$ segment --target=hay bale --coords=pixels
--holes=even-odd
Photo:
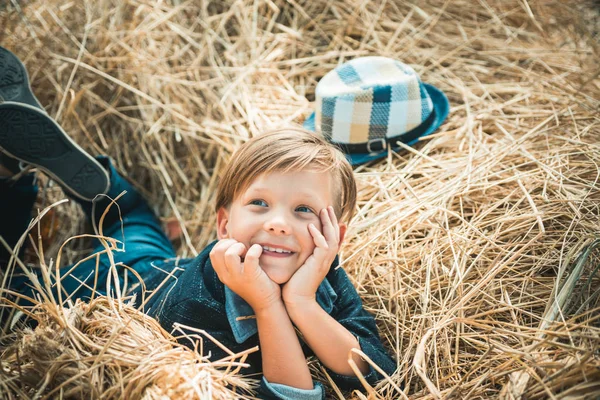
[[[229,364],[232,368],[225,370],[193,350],[178,344],[156,321],[130,306],[117,304],[115,300],[100,296],[87,303],[77,300],[72,308],[60,308],[50,302],[41,303],[34,317],[39,323],[34,330],[27,328],[18,332],[16,340],[4,350],[2,357],[1,387],[4,393],[17,395],[23,398],[35,398],[41,395],[46,398],[61,398],[72,399],[95,398],[161,399],[168,398],[211,398],[228,399],[236,396],[233,387],[250,394],[253,384],[236,373],[243,364],[243,355]]]
[[[445,90],[452,104],[451,116],[438,133],[380,162],[358,168],[359,206],[342,251],[343,265],[353,279],[368,308],[376,316],[384,342],[398,358],[398,372],[375,389],[380,397],[389,399],[402,397],[400,383],[411,398],[597,398],[600,394],[598,236],[600,195],[598,188],[600,150],[597,24],[589,24],[593,3],[519,0],[470,2],[310,1],[141,2],[104,0],[65,3],[51,0],[21,4],[14,1],[0,10],[3,45],[14,50],[26,63],[35,91],[47,110],[91,153],[113,156],[122,172],[134,180],[164,221],[178,221],[182,230],[176,246],[181,257],[193,256],[214,238],[213,195],[223,165],[240,143],[264,130],[301,122],[311,112],[316,82],[339,63],[357,56],[382,55],[397,58],[413,66],[423,79]],[[66,354],[60,369],[90,378],[80,387],[95,396],[118,397],[131,383],[132,371],[100,375],[79,363],[85,358],[76,345],[52,354]],[[51,387],[72,390],[66,378],[44,379],[57,373],[16,358],[15,350],[4,354],[2,387],[19,394],[18,368],[34,371],[26,393],[48,394]],[[182,398],[189,375],[206,382],[196,367],[178,372],[165,366],[175,362],[169,357],[153,367],[160,379],[147,379],[146,391],[131,395]],[[47,265],[65,240],[84,231],[82,215],[74,205],[60,204],[52,218],[62,222],[58,229],[49,229],[44,261]],[[78,304],[73,310],[114,320],[145,321],[143,337],[160,337],[161,346],[174,346],[168,335],[131,310],[113,307],[113,314],[90,314],[91,305]],[[40,352],[37,343],[57,342],[63,347],[74,326],[64,324],[62,333],[41,329],[34,340],[29,332],[16,340],[15,347]],[[82,258],[86,242],[73,240],[63,250],[64,264]],[[41,209],[64,196],[59,189],[48,185],[40,198]],[[311,362],[312,371],[327,384],[325,372]],[[202,363],[209,380],[221,373]],[[170,351],[198,360],[177,346]],[[42,306],[40,315],[58,313]],[[106,351],[124,351],[111,343]],[[330,396],[342,397],[330,384]],[[51,328],[58,320],[46,317]],[[173,379],[163,371],[179,374]]]

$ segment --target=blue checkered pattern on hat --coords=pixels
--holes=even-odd
[[[374,139],[395,137],[414,129],[429,117],[433,108],[432,101],[415,71],[409,66],[385,57],[363,57],[346,63],[330,72],[318,84],[316,94],[316,129],[332,142],[348,144],[365,143]]]

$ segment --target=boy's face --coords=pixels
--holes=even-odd
[[[329,173],[302,170],[294,172],[275,172],[261,175],[252,182],[247,189],[239,194],[228,209],[221,208],[217,213],[218,239],[231,238],[244,244],[248,250],[253,244],[259,244],[264,248],[258,263],[270,279],[279,284],[285,284],[313,252],[315,246],[313,238],[308,229],[308,224],[313,223],[322,233],[322,225],[319,214],[322,209],[334,204],[332,181]],[[340,244],[347,230],[345,224],[340,223]]]

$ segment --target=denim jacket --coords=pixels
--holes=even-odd
[[[145,312],[158,320],[162,327],[171,332],[175,322],[205,331],[233,352],[237,353],[260,344],[254,319],[236,320],[238,316],[252,315],[251,306],[221,283],[211,264],[209,254],[216,241],[207,246],[196,258],[181,260],[176,264],[174,260],[167,260],[159,267],[164,271],[172,271],[173,275],[146,304]],[[380,340],[374,318],[362,306],[362,302],[343,268],[334,269],[338,264],[337,256],[325,279],[317,291],[317,301],[328,313],[357,338],[361,349],[370,359],[390,376],[394,371],[397,365],[384,348]],[[312,390],[302,390],[283,385],[270,383],[263,378],[260,385],[259,393],[263,399],[305,399],[324,398],[324,391],[318,382]],[[358,378],[338,374],[325,367],[329,375],[342,390],[364,389]],[[251,365],[240,372],[245,375],[262,374],[262,361],[260,351],[249,354],[246,362]],[[203,340],[204,354],[210,354],[213,361],[224,357],[228,354],[210,340]],[[146,289],[155,289],[165,276],[164,272],[145,277]],[[365,378],[371,386],[384,377],[371,367]],[[315,355],[302,340],[301,345],[306,357]],[[191,347],[193,344],[186,340],[181,343]]]

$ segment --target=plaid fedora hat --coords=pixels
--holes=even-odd
[[[395,150],[399,148],[398,141],[411,145],[420,137],[430,134],[438,128],[447,117],[449,110],[449,101],[443,92],[430,84],[423,83],[411,67],[398,61],[384,57],[373,56],[354,59],[339,66],[325,75],[319,82],[316,88],[316,111],[310,115],[304,123],[304,128],[321,134],[329,141],[340,148],[346,155],[351,164],[356,165],[384,157],[387,153],[388,146]]]

